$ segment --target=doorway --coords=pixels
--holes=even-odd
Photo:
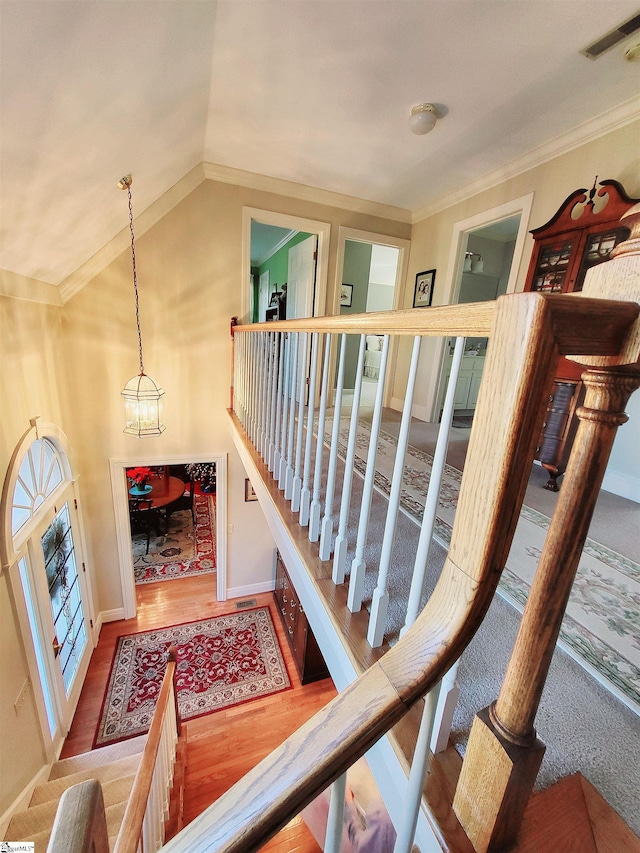
[[[216,571],[216,518],[217,482],[216,463],[208,462],[148,467],[135,465],[125,470],[129,487],[129,519],[135,582],[136,586],[168,580],[177,580],[194,575],[213,575]]]
[[[227,509],[226,502],[227,480],[227,455],[211,454],[180,457],[143,459],[134,467],[132,460],[120,459],[110,460],[110,469],[123,602],[123,611],[117,618],[134,618],[137,610],[134,556],[132,548],[130,513],[130,483],[127,477],[127,470],[135,467],[161,470],[163,475],[176,480],[178,471],[193,471],[198,483],[197,491],[203,493],[202,505],[207,503],[204,496],[209,497],[211,493],[205,492],[206,484],[211,482],[210,473],[215,471],[215,518],[211,520],[215,551],[215,575],[211,574],[218,602],[225,600],[227,587],[226,564],[226,551]],[[185,495],[181,482],[176,498]],[[194,559],[207,560],[204,552],[199,556],[194,553]],[[162,520],[160,540],[165,528]],[[197,498],[194,504],[197,510],[198,504]],[[142,550],[146,551],[146,539]],[[159,485],[159,494],[164,494]],[[183,561],[176,559],[175,565]]]
[[[453,233],[442,304],[452,304],[492,300],[503,294],[515,291],[526,236],[533,196],[530,194],[455,224]],[[457,426],[464,428],[470,427],[475,409],[484,364],[487,342],[485,338],[467,338],[454,403],[454,417]],[[439,422],[452,361],[454,339],[443,339],[433,346],[440,351],[433,360],[437,370],[431,374],[435,382],[436,392],[432,398],[430,422]]]
[[[341,227],[339,231],[335,313],[342,315],[394,310],[402,304],[402,285],[406,277],[409,241]],[[373,407],[378,382],[381,353],[381,342],[377,336],[367,336],[361,388],[361,407],[366,410]],[[346,342],[343,405],[350,405],[355,384],[358,361],[359,340],[357,335],[349,335]],[[394,369],[395,350],[392,343],[390,354],[391,374]],[[385,396],[391,391],[387,387]]]
[[[66,438],[54,425],[38,425],[34,418],[32,429],[27,432],[15,452],[6,477],[2,500],[2,525],[6,535],[2,547],[2,564],[7,566],[22,630],[25,650],[47,753],[55,756],[70,727],[94,645],[93,615],[77,493],[66,450]]]
[[[245,207],[243,211],[243,244],[241,322],[249,323],[309,316],[321,316],[325,313],[329,249],[330,224],[268,211]]]

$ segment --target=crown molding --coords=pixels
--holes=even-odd
[[[504,166],[484,175],[449,194],[444,195],[413,213],[412,225],[441,211],[517,176],[561,155],[569,152],[588,142],[625,126],[640,118],[640,98],[635,97],[585,122],[524,154]]]
[[[63,304],[60,292],[58,287],[49,283],[6,270],[0,270],[0,294],[12,298],[49,305],[59,306]]]
[[[301,184],[283,179],[267,176],[217,164],[204,162],[205,178],[212,180],[285,196],[326,206],[338,208],[408,224],[411,223],[411,212],[407,209]]]
[[[66,303],[89,283],[97,275],[131,245],[130,227],[126,226],[104,246],[76,270],[60,283],[59,288],[62,304]],[[203,165],[201,163],[192,169],[166,192],[136,217],[135,222],[136,236],[139,237],[151,228],[205,180]]]

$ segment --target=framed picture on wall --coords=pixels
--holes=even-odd
[[[245,478],[245,502],[253,501],[257,501],[257,496],[254,490],[249,478]]]
[[[432,269],[427,271],[420,272],[416,275],[414,292],[413,307],[426,307],[431,306],[432,302],[436,270]]]
[[[341,286],[340,301],[340,306],[352,307],[353,285],[343,283]]]

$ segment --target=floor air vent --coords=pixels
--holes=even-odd
[[[251,599],[235,602],[235,609],[240,610],[255,607],[257,603],[255,598]]]

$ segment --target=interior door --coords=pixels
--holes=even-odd
[[[33,577],[44,644],[43,652],[51,678],[58,713],[63,730],[68,731],[78,699],[92,650],[86,622],[86,589],[84,581],[84,563],[79,548],[78,525],[71,488],[67,488],[60,501],[46,513],[30,546]]]
[[[309,317],[313,316],[313,311],[315,291],[317,235],[312,235],[290,249],[288,255],[288,269],[286,315],[286,319]]]

